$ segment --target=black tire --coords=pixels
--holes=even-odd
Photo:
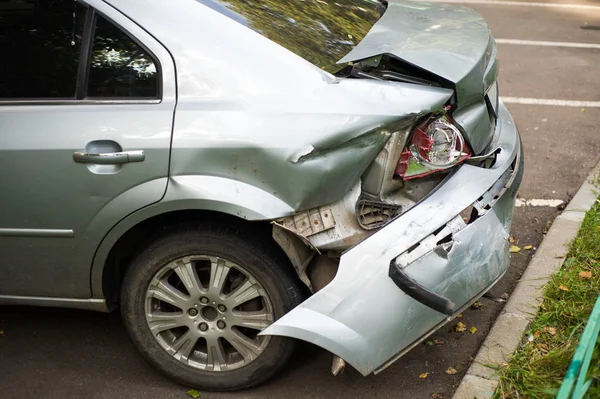
[[[273,241],[232,226],[226,226],[219,224],[196,224],[179,226],[168,231],[138,254],[127,271],[121,289],[121,310],[124,323],[133,342],[148,362],[174,380],[187,386],[206,390],[223,391],[244,389],[264,382],[274,376],[289,360],[295,348],[295,340],[277,336],[272,336],[259,356],[239,368],[226,371],[208,371],[182,363],[165,350],[151,332],[145,316],[146,293],[155,275],[167,264],[182,257],[197,254],[204,254],[226,259],[244,267],[265,290],[271,302],[275,321],[302,302],[303,298],[302,286],[287,258]]]

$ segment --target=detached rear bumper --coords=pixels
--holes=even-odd
[[[380,371],[467,307],[495,284],[509,267],[508,236],[514,208],[515,196],[523,175],[523,160],[520,138],[513,120],[505,107],[501,104],[495,137],[501,150],[493,167],[489,169],[463,165],[422,202],[394,221],[343,254],[337,275],[331,283],[265,330],[261,334],[287,336],[311,342],[324,348],[342,358],[364,375]],[[472,206],[479,216],[467,224],[459,214]]]

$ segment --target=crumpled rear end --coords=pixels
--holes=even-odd
[[[507,241],[517,189],[522,177],[522,153],[519,134],[506,108],[502,104],[495,134],[499,151],[495,163],[489,169],[471,165],[462,165],[425,199],[392,222],[347,251],[342,255],[338,272],[331,283],[262,332],[267,335],[281,335],[304,340],[319,345],[345,360],[364,375],[381,370],[453,317],[487,291],[504,273],[509,265]],[[412,291],[415,287],[434,294],[452,304],[449,314],[434,309],[426,297],[420,297]],[[477,210],[477,217],[465,220],[459,215],[471,206]],[[399,284],[394,276],[398,271],[412,282],[412,286]],[[413,251],[419,255],[411,257]]]

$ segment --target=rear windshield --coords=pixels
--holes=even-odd
[[[248,27],[332,74],[338,71],[343,67],[335,64],[360,42],[385,11],[384,0],[197,0],[200,2]]]

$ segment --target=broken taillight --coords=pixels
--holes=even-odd
[[[452,122],[448,115],[435,118],[431,118],[417,126],[412,133],[410,144],[402,152],[397,166],[394,173],[406,180],[425,176],[438,171],[450,168],[464,161],[472,155],[471,151],[458,128]]]

